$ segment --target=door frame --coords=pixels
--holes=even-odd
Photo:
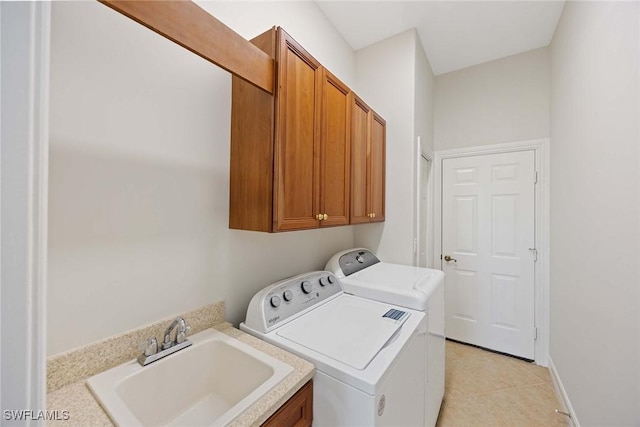
[[[0,161],[0,172],[3,184],[0,190],[0,263],[2,300],[0,306],[0,320],[3,327],[0,342],[0,406],[3,410],[46,410],[46,291],[47,269],[47,229],[49,118],[49,68],[51,4],[47,2],[17,2],[13,3],[0,3],[0,20],[7,25],[0,26],[0,72],[2,84],[0,90],[0,131],[2,142]],[[39,420],[26,418],[26,425],[42,425]]]
[[[535,352],[535,363],[541,366],[548,366],[549,344],[549,200],[549,138],[536,139],[463,148],[436,151],[434,163],[434,188],[435,192],[433,200],[434,240],[433,265],[442,269],[442,177],[442,162],[446,159],[481,155],[507,153],[534,150],[535,166],[537,173],[537,183],[535,187],[535,247],[537,251],[537,261],[534,268],[534,323],[538,334],[534,344]]]
[[[426,260],[427,268],[435,268],[441,264],[432,264],[435,257],[434,241],[428,237],[433,235],[434,219],[434,175],[435,171],[434,162],[434,152],[425,150],[420,136],[416,137],[415,174],[415,206],[414,229],[413,256],[413,266],[419,266],[420,248],[426,245]],[[423,159],[431,163],[431,166],[427,178],[426,217],[427,221],[422,225],[421,218],[422,212],[420,206],[422,180],[421,169],[421,163]],[[422,241],[421,236],[422,227],[426,228],[426,241]]]

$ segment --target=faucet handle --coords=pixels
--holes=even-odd
[[[140,350],[144,350],[144,355],[146,356],[150,356],[156,354],[158,350],[158,346],[157,339],[154,337],[150,337],[152,338],[149,338],[145,341],[140,343],[138,347]]]
[[[187,325],[184,321],[184,320],[178,325],[180,325],[178,330],[176,334],[176,343],[180,344],[186,340],[187,333],[190,329],[191,331],[191,326]]]

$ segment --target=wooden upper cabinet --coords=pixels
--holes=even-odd
[[[273,28],[250,41],[275,59],[277,82],[273,96],[237,77],[233,77],[232,90],[230,189],[229,228],[271,232],[294,230],[349,224],[350,186],[351,91],[347,86],[323,67],[281,28]]]
[[[285,32],[279,28],[277,33],[278,45],[276,56],[278,83],[275,94],[276,115],[275,120],[275,158],[276,184],[274,188],[274,225],[275,231],[312,228],[319,226],[320,200],[319,156],[320,144],[320,118],[322,95],[322,71],[319,63]]]
[[[369,150],[370,156],[369,160],[370,166],[370,175],[368,192],[371,198],[370,209],[372,215],[370,220],[376,222],[385,220],[385,175],[386,153],[386,123],[384,119],[376,113],[372,111],[370,148]]]
[[[320,152],[320,214],[324,216],[320,226],[349,225],[350,195],[350,168],[351,100],[351,93],[349,88],[327,70],[323,68],[322,77],[321,137]]]
[[[229,228],[273,232],[352,224],[384,220],[385,142],[385,122],[336,77],[328,71],[283,30],[275,27],[250,41],[274,59],[277,83],[273,95],[235,76],[232,80]]]
[[[352,110],[351,157],[351,224],[355,224],[381,221],[385,220],[385,192],[386,122],[357,96],[353,96]]]

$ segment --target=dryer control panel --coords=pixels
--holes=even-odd
[[[370,251],[366,249],[358,249],[342,254],[339,258],[339,266],[345,277],[371,266],[379,262],[379,259]]]
[[[285,279],[268,286],[254,296],[250,302],[244,324],[248,327],[262,333],[268,332],[316,306],[325,302],[332,297],[342,292],[342,288],[337,277],[333,273],[326,271],[317,271],[299,275]]]

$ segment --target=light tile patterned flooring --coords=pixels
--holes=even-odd
[[[446,363],[445,398],[436,427],[495,426],[533,427],[538,426],[568,426],[564,416],[554,413],[556,408],[561,408],[556,398],[548,369],[514,358],[490,352],[468,345],[446,341]]]

